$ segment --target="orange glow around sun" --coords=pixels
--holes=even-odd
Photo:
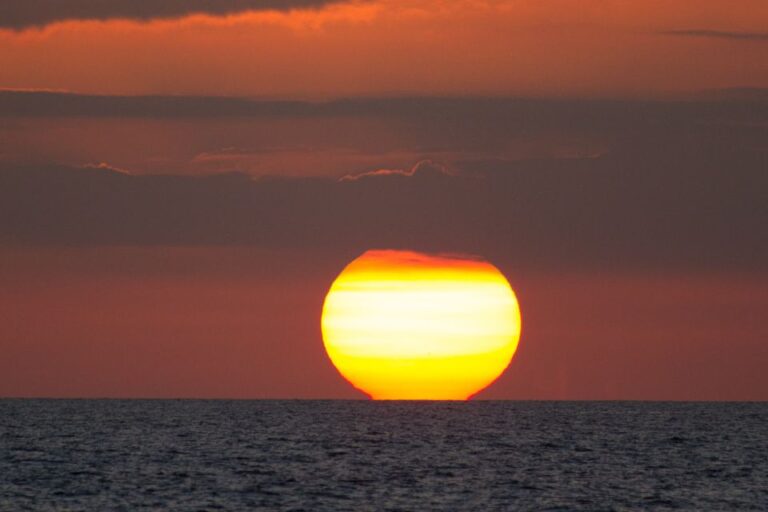
[[[516,297],[508,282],[498,269],[491,264],[475,258],[425,254],[407,251],[371,250],[351,262],[334,281],[325,299],[322,316],[322,331],[326,351],[339,372],[357,388],[375,399],[409,399],[464,400],[491,384],[508,366],[517,348],[521,326],[520,312]]]

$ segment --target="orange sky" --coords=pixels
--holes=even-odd
[[[768,24],[768,12],[762,0],[689,2],[678,0],[580,2],[577,10],[571,1],[419,0],[415,1],[375,0],[330,5],[320,10],[248,13],[223,17],[198,15],[178,20],[157,20],[146,23],[127,21],[68,21],[20,31],[0,30],[0,86],[11,88],[48,88],[100,94],[193,94],[325,97],[353,95],[414,94],[652,95],[724,87],[768,87],[768,47],[763,32]],[[716,30],[720,36],[668,35],[663,31]],[[753,34],[753,38],[739,38],[738,34]]]
[[[263,1],[105,0],[97,4],[38,0],[32,9],[24,2],[0,4],[0,396],[243,397],[359,398],[334,370],[321,346],[320,313],[325,292],[342,267],[368,248],[480,254],[503,271],[519,296],[524,327],[519,349],[509,371],[480,397],[519,399],[768,399],[768,294],[768,209],[764,197],[768,184],[768,11],[765,0],[351,0],[280,0],[305,8],[181,16],[191,4],[218,11]],[[114,18],[116,11],[149,22]]]

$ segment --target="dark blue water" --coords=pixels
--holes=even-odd
[[[128,401],[4,400],[0,402],[0,510],[233,510],[254,509],[297,510],[627,510],[631,509],[768,510],[768,404],[663,403],[449,402],[277,401]]]

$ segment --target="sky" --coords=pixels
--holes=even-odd
[[[204,0],[137,2],[125,0],[9,0],[0,4],[0,396],[272,398],[362,398],[336,371],[323,351],[319,319],[325,293],[344,265],[370,248],[481,255],[504,272],[517,293],[524,323],[519,348],[508,371],[477,399],[768,400],[768,11],[761,0],[726,1],[530,0],[360,0]]]

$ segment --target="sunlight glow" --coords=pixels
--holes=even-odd
[[[357,388],[375,399],[466,399],[491,384],[508,366],[517,348],[521,325],[519,308],[515,295],[505,277],[491,264],[478,259],[462,256],[430,255],[406,251],[374,250],[367,252],[348,265],[331,286],[323,306],[322,329],[326,351],[339,372]]]

